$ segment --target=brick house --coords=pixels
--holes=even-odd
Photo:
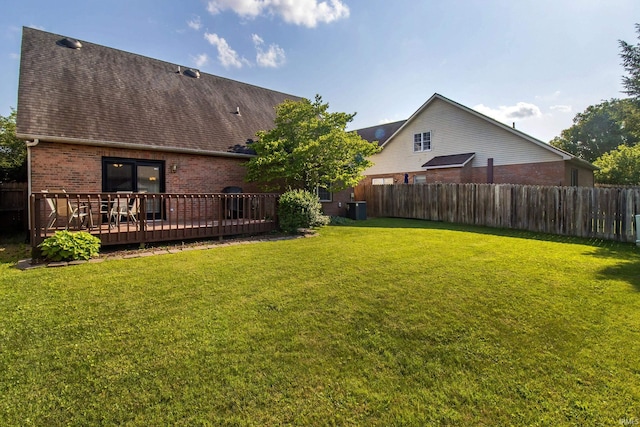
[[[444,97],[436,93],[407,120],[356,130],[363,138],[372,142],[377,141],[384,150],[370,158],[375,164],[365,172],[364,184],[417,183],[449,182],[454,183],[499,183],[552,186],[593,186],[595,166],[572,155]]]
[[[287,99],[299,100],[298,97],[200,72],[190,68],[30,28],[23,28],[18,101],[17,136],[28,141],[29,193],[50,189],[80,192],[217,193],[230,186],[241,187],[244,192],[257,192],[259,187],[245,182],[245,163],[254,155],[248,146],[257,131],[274,127],[275,106]]]

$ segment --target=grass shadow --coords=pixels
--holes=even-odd
[[[552,234],[536,232],[525,230],[498,228],[476,225],[470,225],[418,219],[390,218],[373,218],[363,221],[355,221],[349,224],[350,226],[366,228],[389,228],[422,229],[444,230],[457,232],[472,233],[486,235],[528,239],[560,243],[572,243],[592,246],[608,250],[626,252],[630,249],[634,249],[635,245],[631,243],[626,243],[594,238],[587,238]]]
[[[6,232],[0,234],[0,264],[14,264],[22,259],[29,258],[31,254],[31,247],[26,241],[24,232]]]

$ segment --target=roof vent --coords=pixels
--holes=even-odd
[[[82,45],[78,40],[71,38],[65,37],[67,38],[62,39],[57,42],[58,45],[61,46],[73,49],[79,49],[83,46]]]
[[[185,69],[183,73],[186,76],[193,78],[200,78],[200,74],[198,70],[192,69],[188,68],[190,69]]]

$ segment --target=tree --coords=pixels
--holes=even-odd
[[[595,173],[596,182],[609,184],[626,185],[640,185],[640,144],[630,147],[622,145],[616,149],[604,154],[593,163],[601,169]]]
[[[27,178],[26,163],[26,146],[24,142],[16,137],[16,111],[12,109],[8,117],[0,116],[0,182],[8,182],[13,181],[26,182]]]
[[[620,145],[633,146],[640,142],[640,107],[631,99],[612,99],[596,105],[590,106],[583,112],[576,115],[573,120],[573,125],[569,128],[562,131],[560,136],[553,139],[550,143],[551,145],[564,150],[591,163],[604,154],[615,149]]]
[[[329,104],[323,102],[320,96],[316,95],[314,103],[307,99],[296,101],[287,100],[276,107],[275,127],[271,130],[257,132],[258,140],[251,145],[257,155],[248,162],[247,180],[251,182],[260,182],[266,189],[275,190],[285,188],[303,188],[312,192],[316,191],[317,186],[327,187],[332,191],[338,191],[356,185],[363,178],[362,172],[373,164],[366,158],[380,151],[377,144],[362,139],[356,132],[346,132],[347,124],[353,120],[355,114],[328,112]]]
[[[624,41],[619,40],[621,51],[620,55],[623,61],[622,64],[629,76],[623,76],[622,81],[625,88],[624,94],[625,93],[640,101],[640,43],[634,46]],[[635,25],[639,40],[640,38],[640,24]]]

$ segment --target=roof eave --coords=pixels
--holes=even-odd
[[[38,140],[44,142],[62,143],[69,144],[91,146],[117,148],[141,150],[150,151],[200,155],[222,157],[241,158],[247,159],[255,157],[255,154],[250,154],[205,150],[177,147],[169,147],[153,145],[144,145],[124,142],[93,140],[89,139],[73,138],[39,135],[20,133],[16,133],[17,137],[24,140]]]
[[[585,160],[581,159],[577,157],[573,157],[569,159],[569,162],[578,166],[583,167],[589,169],[593,171],[600,170],[600,168]]]
[[[421,167],[423,167],[427,170],[433,169],[454,168],[461,168],[465,166],[471,161],[475,158],[475,153],[471,154],[469,154],[469,156],[464,162],[460,163],[444,165],[432,166],[426,166],[426,164]]]
[[[441,169],[456,168],[460,168],[464,167],[464,164],[448,164],[450,165],[431,166],[423,166],[425,170]]]

